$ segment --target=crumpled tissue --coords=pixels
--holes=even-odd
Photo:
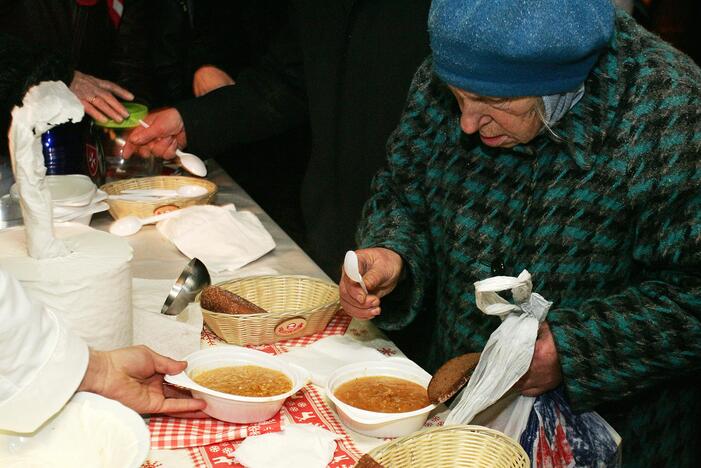
[[[39,259],[67,256],[71,251],[62,241],[54,237],[51,195],[46,180],[46,172],[41,143],[41,134],[59,124],[69,121],[77,122],[82,119],[84,111],[81,103],[64,83],[51,81],[42,83],[31,88],[24,97],[22,107],[15,107],[12,112],[12,125],[9,132],[9,146],[15,179],[20,197],[20,201],[27,239],[27,249],[29,256]]]
[[[297,424],[284,427],[286,428],[281,432],[271,433],[246,438],[240,446],[235,450],[235,456],[238,462],[249,468],[325,468],[332,460],[337,446],[336,440],[342,438],[339,435],[310,424]]]
[[[158,231],[169,240],[184,254],[190,258],[198,258],[207,266],[208,270],[215,272],[236,270],[257,259],[274,249],[276,245],[272,237],[253,213],[236,211],[233,205],[218,206],[208,205],[198,205],[181,209],[182,213],[179,216],[162,221],[157,224]]]

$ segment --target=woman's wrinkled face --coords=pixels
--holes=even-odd
[[[480,138],[485,145],[493,147],[508,148],[531,141],[540,131],[543,125],[542,121],[538,115],[538,105],[542,111],[542,100],[538,97],[498,98],[479,96],[454,87],[448,86],[451,91],[456,98],[461,111],[460,124],[462,131],[468,134],[479,133]]]

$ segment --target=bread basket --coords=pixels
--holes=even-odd
[[[104,185],[100,188],[109,195],[117,195],[128,189],[167,189],[176,190],[183,185],[195,185],[204,187],[208,190],[204,195],[188,198],[180,197],[162,198],[155,201],[141,201],[108,199],[107,201],[110,207],[109,212],[116,219],[131,215],[139,217],[147,217],[164,212],[199,204],[201,205],[211,203],[217,191],[217,185],[205,179],[183,176],[156,176],[150,177],[126,179],[114,181]]]
[[[219,337],[228,343],[242,346],[267,344],[313,334],[323,331],[332,317],[340,308],[338,288],[336,284],[320,279],[296,275],[267,275],[242,278],[216,284],[218,286],[242,297],[264,309],[267,313],[237,315],[215,312],[202,308],[204,322]],[[198,294],[196,301],[200,299]]]
[[[480,426],[468,425],[452,425],[423,430],[395,440],[371,450],[368,455],[386,468],[410,467],[415,468],[440,468],[444,467],[467,468],[530,468],[530,461],[526,453],[519,444],[499,431]]]

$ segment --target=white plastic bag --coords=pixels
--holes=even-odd
[[[480,415],[479,421],[474,421],[475,417],[501,399],[528,370],[532,359],[539,324],[544,320],[552,304],[537,293],[532,293],[531,274],[526,269],[517,277],[497,276],[475,283],[477,307],[484,313],[501,317],[503,322],[491,335],[481,355],[480,360],[466,387],[457,397],[444,424],[466,424],[478,422],[482,424],[500,430],[517,441],[525,427],[532,408],[534,399],[529,397],[517,396],[508,401],[505,408]],[[497,293],[506,290],[511,290],[514,305],[501,297]]]
[[[552,303],[532,291],[531,275],[525,270],[517,277],[494,277],[475,283],[477,305],[485,314],[501,316],[503,322],[491,335],[483,351],[479,362],[466,387],[456,399],[444,424],[478,424],[498,430],[520,442],[528,454],[533,465],[546,468],[620,467],[620,436],[597,412],[575,414],[570,408],[562,389],[558,387],[535,398],[520,395],[511,388],[529,370],[539,325],[545,318]],[[500,297],[497,292],[511,289],[514,305]]]

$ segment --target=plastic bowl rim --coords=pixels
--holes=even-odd
[[[252,397],[237,395],[221,392],[199,385],[191,378],[186,369],[177,375],[187,380],[187,388],[197,391],[203,394],[234,402],[253,403],[263,403],[274,402],[285,399],[295,394],[309,382],[309,374],[305,369],[300,366],[280,360],[274,360],[275,364],[288,371],[281,371],[294,382],[292,389],[285,393],[266,397]],[[239,353],[245,356],[247,354],[267,360],[275,359],[274,357],[261,351],[240,347],[232,349],[224,345],[196,351],[186,356],[182,360],[187,361],[189,367],[189,360],[196,355],[209,354]],[[259,365],[256,363],[251,363],[251,365]],[[166,376],[166,381],[169,381],[168,376]],[[178,383],[170,382],[178,385]]]
[[[340,367],[330,375],[327,381],[325,390],[328,398],[350,418],[359,424],[373,425],[387,423],[422,415],[431,411],[436,408],[436,404],[430,404],[424,407],[410,412],[392,413],[383,413],[370,411],[357,408],[341,401],[334,395],[333,391],[340,383],[344,383],[351,378],[342,379],[343,375],[364,367],[371,369],[374,367],[387,367],[387,364],[398,363],[406,369],[425,374],[424,377],[432,377],[425,371],[412,361],[406,358],[395,357],[381,360],[365,361],[350,364]],[[379,370],[377,374],[369,374],[366,376],[382,376],[388,374],[382,374]],[[339,384],[332,386],[338,380],[342,380]],[[425,387],[423,383],[413,382],[420,385]]]

